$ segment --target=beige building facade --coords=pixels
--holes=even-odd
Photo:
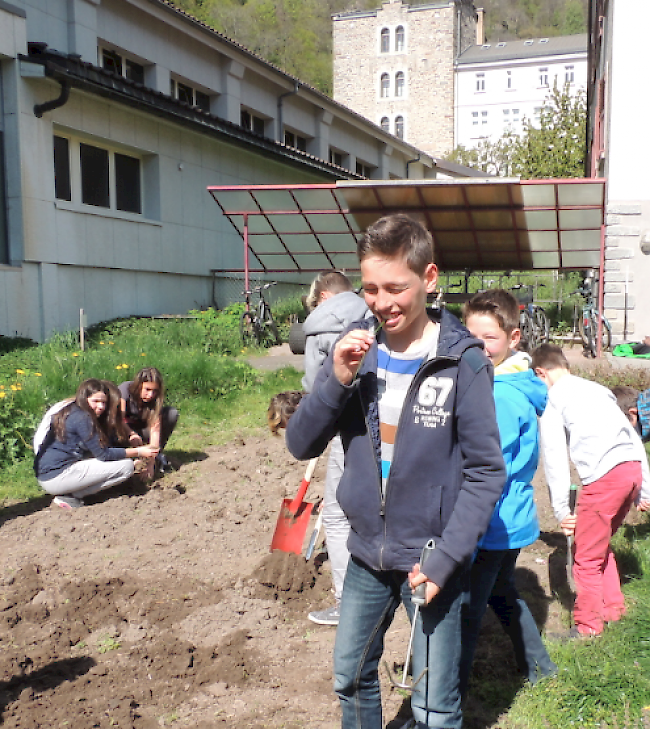
[[[454,146],[454,63],[461,53],[476,42],[478,14],[471,0],[447,0],[412,6],[400,0],[386,0],[378,10],[343,13],[333,16],[334,76],[334,99],[374,122],[383,129],[436,157],[446,155]]]

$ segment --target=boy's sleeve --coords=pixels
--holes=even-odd
[[[631,433],[635,449],[635,456],[637,453],[641,463],[642,477],[642,483],[640,492],[635,501],[637,505],[641,501],[645,501],[650,500],[650,471],[646,451],[641,439],[635,431],[631,429]]]
[[[456,568],[470,560],[480,539],[486,531],[493,513],[493,509],[503,490],[506,476],[495,412],[491,370],[483,354],[477,351],[474,364],[469,364],[463,356],[459,365],[458,395],[454,414],[462,461],[462,481],[459,493],[452,513],[434,551],[421,567],[429,580],[442,587]]]
[[[322,454],[330,441],[339,431],[338,419],[350,396],[356,389],[357,385],[343,386],[332,371],[332,351],[318,372],[311,394],[303,397],[298,408],[290,418],[286,431],[286,445],[293,456],[300,460],[310,459]]]
[[[570,514],[569,497],[571,482],[570,470],[565,429],[561,413],[549,402],[540,420],[541,449],[543,457],[545,473],[551,502],[557,520],[561,523],[564,518]]]

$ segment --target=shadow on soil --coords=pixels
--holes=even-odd
[[[499,718],[509,710],[518,691],[527,683],[518,670],[511,642],[507,638],[499,621],[489,608],[483,620],[476,650],[468,694],[463,707],[463,729],[487,729],[498,725]],[[521,596],[526,602],[540,630],[544,628],[552,599],[547,596],[536,574],[531,570],[520,567],[515,572],[516,584]],[[397,714],[387,725],[387,729],[400,729],[411,716],[410,699],[405,698]]]

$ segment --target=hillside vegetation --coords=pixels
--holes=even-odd
[[[299,78],[328,95],[332,93],[332,44],[331,15],[338,12],[371,9],[379,6],[382,0],[174,0],[176,5],[290,74]],[[585,32],[587,0],[475,0],[475,5],[485,9],[485,28],[488,42],[515,38],[553,36]],[[416,0],[412,0],[411,5],[423,4]]]

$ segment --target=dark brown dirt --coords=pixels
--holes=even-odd
[[[338,706],[332,691],[331,659],[335,630],[310,624],[306,612],[329,605],[331,582],[322,552],[310,564],[297,555],[268,552],[282,498],[295,494],[305,467],[288,456],[282,439],[263,434],[253,437],[235,437],[229,445],[208,449],[203,459],[184,465],[146,489],[133,483],[102,496],[84,508],[68,512],[49,505],[49,496],[29,505],[7,506],[0,514],[0,718],[8,729],[46,727],[149,729],[162,726],[206,728],[233,726],[260,729],[334,728],[339,725]],[[543,537],[520,555],[518,578],[540,626],[553,631],[566,622],[566,541],[557,531],[547,500],[542,474],[536,480]],[[520,685],[510,647],[495,620],[487,618],[477,656],[475,676],[490,678],[501,690],[496,703],[478,693],[467,707],[467,729],[507,728],[506,711]],[[402,666],[409,627],[401,609],[386,639],[388,665]],[[401,725],[403,697],[382,674],[385,720],[392,729]],[[321,459],[307,497],[314,502],[321,495],[325,468]]]

